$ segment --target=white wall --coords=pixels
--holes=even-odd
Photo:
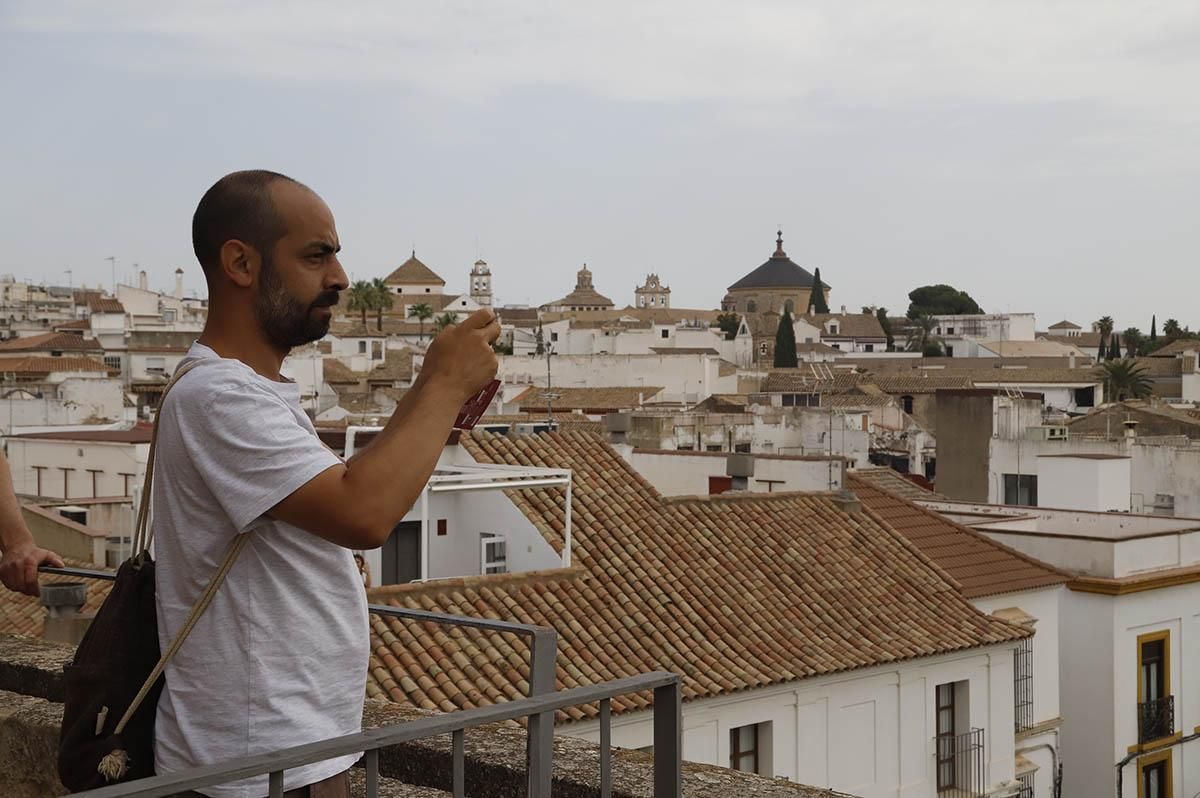
[[[1092,457],[1076,457],[1052,455],[1044,455],[1037,458],[1036,471],[1038,478],[1038,503],[1048,507],[1098,512],[1117,511],[1128,512],[1130,508],[1131,459],[1127,457],[1116,459],[1099,459]]]
[[[660,401],[698,401],[713,393],[737,393],[737,373],[720,376],[720,358],[710,355],[672,355],[607,355],[585,356],[556,355],[551,358],[552,385],[563,387],[594,387],[659,386],[664,388],[664,393],[655,398]],[[498,376],[507,384],[545,387],[546,383],[546,362],[544,357],[502,356]]]
[[[621,448],[622,453],[634,469],[641,474],[664,496],[708,495],[709,476],[726,476],[726,454],[683,452],[647,452]],[[747,480],[747,490],[756,493],[799,491],[824,491],[840,489],[843,483],[843,463],[838,460],[755,457],[755,474]]]
[[[56,498],[93,498],[92,475],[86,469],[97,469],[102,472],[96,476],[96,496],[126,496],[122,472],[134,474],[130,479],[130,487],[142,484],[149,444],[71,441],[25,438],[6,438],[6,445],[15,491],[20,494],[35,495],[37,491],[37,475],[32,466],[47,466],[42,473],[42,496]],[[67,486],[68,496],[64,496],[64,476],[59,467],[75,469],[67,474]]]
[[[1114,689],[1114,641],[1112,615],[1113,597],[1069,591],[1063,600],[1061,653],[1063,678],[1061,684],[1063,723],[1061,746],[1064,769],[1063,796],[1103,797],[1115,795],[1115,763],[1125,755],[1114,756],[1115,734],[1113,719],[1115,706]],[[1136,783],[1126,773],[1126,785],[1132,790],[1125,795],[1136,796]],[[1128,658],[1132,661],[1135,656],[1131,651]]]
[[[1014,764],[1012,646],[1004,645],[906,662],[893,667],[877,667],[683,703],[684,760],[729,767],[730,730],[754,723],[770,723],[770,775],[814,786],[831,788],[866,798],[934,798],[936,781],[934,772],[935,690],[938,684],[967,681],[969,726],[985,729],[988,785],[1012,781]],[[617,747],[636,748],[652,745],[652,718],[645,712],[613,717],[612,740]],[[559,733],[599,741],[597,721],[560,725]]]
[[[5,386],[0,403],[0,428],[5,432],[24,426],[51,426],[79,424],[91,418],[102,418],[114,422],[124,420],[125,410],[120,383],[116,379],[100,378],[70,377],[56,385],[22,386],[26,390],[19,390],[17,386]],[[27,392],[40,390],[43,395],[40,399]]]

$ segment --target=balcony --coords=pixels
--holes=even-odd
[[[936,777],[938,798],[982,798],[985,794],[985,758],[983,729],[973,729],[968,732],[956,735],[942,735],[935,738]]]
[[[1138,743],[1143,744],[1169,737],[1174,734],[1174,696],[1166,696],[1162,698],[1138,703]]]

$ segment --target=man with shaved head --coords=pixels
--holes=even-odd
[[[153,498],[159,635],[163,647],[173,638],[237,535],[250,536],[211,604],[168,666],[156,718],[155,765],[160,774],[359,732],[369,652],[366,601],[352,551],[379,547],[415,502],[434,469],[460,406],[493,378],[498,364],[491,346],[500,330],[490,309],[446,329],[431,343],[418,378],[372,445],[345,463],[322,444],[300,406],[298,386],[279,374],[289,349],[323,338],[348,279],[339,259],[341,245],[331,211],[312,189],[280,173],[257,170],[229,173],[204,193],[193,218],[193,247],[209,287],[209,312],[204,331],[180,366],[195,363],[164,399],[160,412]],[[344,757],[286,771],[285,795],[329,798],[349,796],[348,770],[356,757]],[[220,798],[261,798],[269,793],[265,776],[204,789],[203,794]]]

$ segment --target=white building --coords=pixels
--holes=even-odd
[[[1194,731],[1200,723],[1200,621],[1200,520],[1096,511],[994,506],[934,501],[930,504],[1010,547],[1052,563],[1075,575],[1064,598],[1061,617],[1064,795],[1109,796],[1190,796],[1200,784],[1200,747]],[[1092,470],[1088,478],[1104,481],[1105,474]]]
[[[948,357],[973,357],[988,356],[993,350],[979,348],[980,342],[1033,342],[1036,337],[1036,322],[1034,313],[1013,313],[1009,314],[940,314],[933,317],[936,322],[933,334],[943,340]]]
[[[143,483],[152,427],[140,424],[126,429],[98,429],[38,432],[6,436],[5,442],[16,493],[27,496],[60,499],[87,499],[100,497],[129,496]]]
[[[715,354],[686,352],[678,353],[660,353],[645,355],[554,355],[549,359],[550,381],[556,387],[658,386],[664,390],[657,401],[694,404],[714,393],[738,393],[738,368]],[[547,383],[547,357],[515,356],[501,356],[498,377],[503,382],[506,402],[530,386],[546,387]]]
[[[97,361],[85,357],[49,357],[0,358],[0,428],[7,432],[20,427],[108,423],[128,420],[121,383],[115,372]]]

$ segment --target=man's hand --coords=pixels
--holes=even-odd
[[[491,346],[500,334],[500,325],[495,313],[489,309],[483,309],[473,314],[460,324],[447,326],[432,342],[426,354],[419,379],[440,385],[462,403],[479,391],[494,378],[498,368],[498,360]]]
[[[37,569],[41,565],[64,567],[64,563],[61,557],[52,551],[38,547],[35,543],[30,542],[16,546],[4,551],[0,564],[0,580],[7,589],[35,597],[40,594]]]

